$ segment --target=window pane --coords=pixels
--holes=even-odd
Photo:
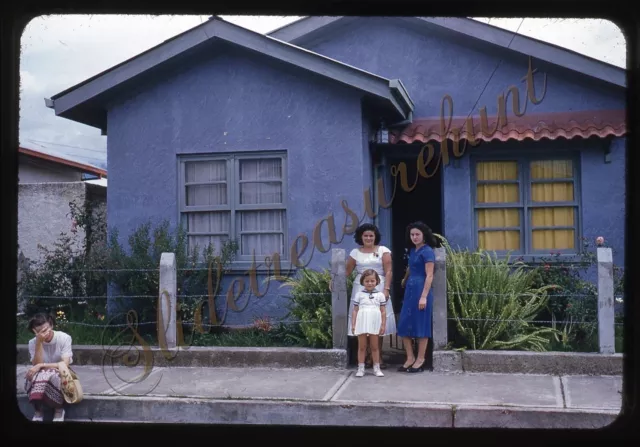
[[[280,183],[271,182],[267,183],[240,183],[240,204],[279,204],[283,203],[282,184]]]
[[[519,203],[519,184],[485,184],[477,186],[477,203]]]
[[[252,211],[240,213],[240,231],[245,232],[272,232],[281,234],[243,234],[241,237],[241,251],[242,255],[252,255],[254,251],[256,255],[269,256],[275,253],[282,255],[284,254],[284,246],[285,212],[282,210],[269,210],[267,211]]]
[[[202,254],[205,253],[210,243],[213,249],[214,254],[220,255],[221,249],[225,242],[229,239],[228,236],[188,236],[188,244],[189,252],[192,253],[197,249],[202,261]]]
[[[546,179],[569,178],[573,178],[573,165],[572,160],[548,160],[544,161],[532,161],[530,167],[530,175],[531,179]]]
[[[533,183],[531,186],[531,196],[533,202],[561,202],[565,201],[570,202],[574,200],[574,187],[573,183]]]
[[[545,208],[535,208],[531,210],[531,222],[533,227],[546,227],[569,226],[574,226],[575,216],[574,207],[547,207]]]
[[[192,233],[220,233],[218,232],[228,233],[230,228],[230,213],[225,211],[223,212],[213,212],[191,213],[187,213],[187,232]]]
[[[520,213],[519,209],[482,209],[478,211],[478,228],[503,227],[520,227]]]
[[[518,166],[516,161],[493,161],[491,162],[478,162],[476,165],[476,177],[478,181],[518,180]]]
[[[574,249],[575,247],[575,234],[573,229],[563,229],[561,230],[533,230],[532,239],[532,248],[535,250],[543,250],[548,251]]]
[[[493,251],[512,251],[520,249],[520,231],[479,231],[479,249]]]
[[[284,231],[284,216],[285,214],[283,210],[266,210],[264,211],[250,211],[240,212],[240,231]]]
[[[227,196],[227,188],[226,184],[215,184],[211,185],[194,185],[186,187],[186,205],[189,206],[226,205],[228,203]]]
[[[223,181],[227,181],[227,162],[224,160],[216,160],[212,161],[203,161],[185,162],[185,174],[187,183],[200,182]]]
[[[278,253],[280,256],[284,256],[284,238],[283,234],[259,234],[253,235],[249,234],[241,235],[241,254],[245,256],[253,256],[255,251],[255,256],[263,259],[263,258],[267,256],[271,257],[274,253]]]
[[[282,159],[278,158],[270,158],[268,159],[246,159],[240,160],[240,180],[249,180],[282,179]]]

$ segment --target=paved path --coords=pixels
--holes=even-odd
[[[612,422],[620,411],[622,378],[618,376],[568,376],[426,372],[419,374],[400,373],[393,370],[385,370],[385,377],[375,377],[369,372],[364,378],[355,378],[353,370],[305,369],[156,367],[142,381],[143,368],[75,366],[86,396],[84,402],[68,410],[68,419],[104,421],[116,419],[133,422],[254,423],[321,425],[365,425],[373,421],[389,426],[548,427],[602,427]],[[24,394],[23,381],[26,366],[19,366],[17,392]],[[29,417],[32,413],[23,395],[20,402],[24,413]]]

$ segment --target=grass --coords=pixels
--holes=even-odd
[[[260,347],[301,347],[300,343],[294,338],[289,336],[287,330],[282,327],[276,327],[267,332],[254,328],[216,333],[205,333],[205,334],[186,332],[184,336],[186,345],[197,346]],[[68,333],[72,338],[74,345],[110,346],[124,342],[132,337],[131,331],[127,328],[113,327],[95,327],[65,324],[56,324],[55,329]],[[29,340],[33,338],[33,334],[27,330],[26,321],[18,321],[17,336],[17,344],[28,344]],[[152,346],[158,346],[156,334],[144,334],[143,339]]]

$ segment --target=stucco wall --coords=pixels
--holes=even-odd
[[[339,29],[317,41],[304,44],[306,48],[343,62],[386,77],[401,79],[415,104],[415,118],[439,116],[442,97],[447,94],[453,98],[453,116],[467,116],[470,112],[478,123],[479,108],[486,106],[488,114],[497,113],[497,96],[514,85],[519,87],[522,108],[526,95],[526,85],[522,80],[528,69],[528,58],[505,50],[498,50],[471,38],[454,38],[406,26],[405,22],[389,18],[364,18]],[[624,253],[625,139],[617,139],[612,146],[612,162],[606,165],[600,143],[576,139],[572,141],[567,140],[515,143],[483,143],[480,149],[471,149],[457,165],[451,164],[444,169],[444,228],[448,239],[456,245],[471,247],[473,242],[469,160],[469,154],[476,150],[489,151],[507,147],[513,150],[560,150],[571,148],[581,150],[582,204],[582,223],[584,236],[590,239],[602,233],[616,249],[616,263],[622,266]],[[547,73],[546,95],[537,106],[528,101],[526,113],[590,110],[623,109],[625,105],[625,91],[554,67],[533,59],[533,68],[539,71],[534,75],[537,98],[541,97],[543,82],[542,74]],[[507,103],[508,116],[514,116],[510,96]],[[399,145],[393,152],[403,149]]]
[[[20,184],[18,195],[18,252],[22,252],[24,256],[34,261],[41,258],[38,244],[52,248],[53,244],[59,239],[61,233],[70,234],[72,224],[69,203],[74,201],[79,204],[85,203],[88,188],[103,188],[81,182],[57,182],[51,183]],[[97,192],[91,196],[98,209],[105,208],[106,197],[104,193]],[[82,230],[78,228],[77,249],[85,235]]]
[[[588,140],[576,139],[569,141],[563,140],[536,142],[483,143],[480,147],[471,150],[470,155],[475,151],[485,153],[495,150],[507,150],[516,153],[524,151],[542,153],[557,154],[566,151],[578,151],[580,155],[579,178],[580,185],[581,219],[579,223],[583,237],[587,239],[593,250],[596,236],[603,236],[614,249],[614,263],[622,267],[624,263],[625,199],[625,139],[617,139],[612,142],[611,163],[605,163],[602,143],[597,140]],[[445,225],[447,239],[454,245],[473,248],[474,244],[472,199],[474,192],[471,182],[470,157],[466,156],[461,159],[456,167],[452,164],[445,169]]]
[[[319,220],[333,213],[339,240],[346,216],[340,202],[345,199],[358,216],[362,216],[362,194],[365,183],[364,173],[369,169],[368,153],[363,148],[363,128],[360,94],[317,77],[312,78],[300,70],[293,71],[243,52],[217,49],[195,61],[184,62],[184,71],[167,74],[155,84],[149,84],[135,95],[113,103],[108,113],[108,166],[109,170],[108,227],[118,228],[123,241],[139,225],[150,219],[156,222],[166,218],[174,228],[178,223],[177,154],[205,154],[283,150],[287,152],[287,217],[288,233],[287,250],[299,235],[306,235],[309,246],[300,258],[311,267],[320,269],[329,267],[330,253],[313,252],[313,230]],[[247,308],[240,314],[230,312],[226,324],[245,324],[255,316],[284,315],[286,300],[279,296],[283,291],[272,285],[267,296],[260,298],[242,296],[237,306]],[[224,294],[229,281],[249,268],[244,264],[225,280]],[[323,246],[330,247],[326,223],[323,227]],[[249,281],[245,274],[245,290],[249,290]],[[352,238],[345,236],[345,243],[352,244]],[[283,261],[283,268],[289,268],[289,261]]]
[[[361,18],[351,25],[344,27],[321,41],[303,45],[308,49],[381,76],[401,79],[415,104],[415,117],[439,116],[442,97],[447,94],[452,96],[454,103],[453,115],[465,116],[470,112],[477,117],[479,108],[485,106],[489,114],[497,112],[497,96],[513,85],[518,86],[523,100],[526,85],[522,80],[528,70],[528,58],[508,50],[498,50],[487,44],[471,38],[461,36],[456,38],[426,31],[424,26],[421,32],[408,26],[405,22],[384,16],[384,18]],[[527,113],[570,110],[607,109],[623,108],[625,103],[625,90],[587,80],[576,73],[567,72],[534,59],[532,64],[542,73],[548,73],[547,94],[539,105],[528,104]],[[536,88],[539,93],[543,82],[540,74],[536,74]]]

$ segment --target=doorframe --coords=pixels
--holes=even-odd
[[[412,160],[415,151],[415,160],[419,153],[419,147],[415,145],[403,145],[377,144],[373,143],[372,149],[373,191],[374,196],[372,202],[375,215],[373,221],[380,231],[383,243],[387,242],[394,256],[398,256],[396,248],[392,247],[393,223],[393,201],[389,208],[381,208],[378,199],[378,180],[382,177],[385,191],[388,195],[392,189],[392,181],[390,171],[391,164],[395,162],[406,161],[408,156]],[[440,234],[446,238],[445,223],[445,171],[444,166],[440,165],[440,198],[441,202],[440,211]],[[389,338],[390,348],[405,350],[397,334]],[[428,364],[432,365],[433,345],[431,341],[427,354],[429,358]]]

